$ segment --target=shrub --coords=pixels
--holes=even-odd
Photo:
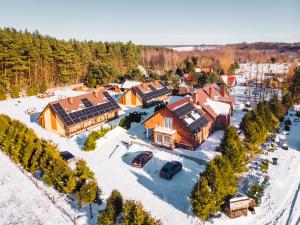
[[[105,136],[105,134],[109,131],[113,129],[113,127],[108,127],[110,128],[101,128],[101,129],[97,131],[93,131],[88,137],[83,147],[84,151],[90,151],[95,150],[96,146],[96,141],[100,138],[104,136]]]
[[[12,86],[11,86],[10,90],[10,94],[12,98],[19,98],[20,96],[20,87],[18,85],[14,85]]]
[[[261,172],[263,173],[267,173],[269,166],[269,160],[265,159],[264,159],[260,167]]]
[[[255,182],[249,190],[247,194],[248,196],[248,197],[256,199],[255,197],[257,194],[261,194],[263,192],[263,188],[260,186],[258,182]]]
[[[290,131],[290,126],[289,125],[285,125],[284,127],[285,131]]]
[[[5,89],[1,86],[0,87],[0,101],[3,100],[7,99],[6,98],[6,93]]]
[[[146,115],[148,113],[142,112],[130,112],[132,113],[128,113],[130,114],[124,117],[120,120],[119,125],[120,126],[126,129],[130,129],[132,121],[133,122],[140,123],[142,119],[142,115]]]
[[[38,91],[40,93],[45,93],[46,92],[48,88],[46,84],[41,84],[43,85],[39,86]]]
[[[27,91],[27,95],[29,96],[33,96],[37,95],[39,91],[37,87],[36,86],[32,86],[28,88]]]

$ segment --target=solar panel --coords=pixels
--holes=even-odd
[[[207,125],[208,121],[204,116],[201,116],[201,117],[189,125],[188,126],[189,129],[194,133],[198,133],[201,129],[203,127],[206,125]]]
[[[81,122],[106,113],[120,108],[120,107],[115,101],[107,92],[103,92],[108,101],[108,102],[104,103],[100,105],[94,105],[86,98],[81,99],[86,108],[75,112],[72,112],[68,114],[62,107],[59,103],[56,103],[52,105],[55,110],[66,125],[69,126],[73,124]]]
[[[180,107],[175,109],[174,111],[173,109],[174,114],[179,118],[184,115],[190,112],[195,109],[193,105],[189,103],[186,104]]]
[[[68,126],[73,124],[74,123],[70,117],[65,111],[59,103],[55,103],[54,105],[53,103],[53,107],[63,121],[65,123],[67,124],[65,125],[69,125]]]
[[[81,100],[86,108],[91,107],[94,105],[86,98],[85,98],[81,99]]]
[[[135,89],[140,96],[146,101],[149,101],[150,100],[164,95],[167,94],[171,93],[171,90],[166,87],[164,87],[160,89],[156,89],[150,92],[146,93],[142,92],[137,86]],[[149,87],[151,86],[150,84]]]

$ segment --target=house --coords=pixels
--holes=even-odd
[[[157,112],[145,121],[144,123],[146,131],[146,138],[152,138],[155,145],[164,147],[172,149],[176,146],[181,147],[192,150],[196,149],[211,133],[213,130],[213,118],[207,113],[199,107],[196,106],[190,98],[186,97],[168,105]]]
[[[64,136],[71,136],[80,132],[86,129],[100,124],[118,117],[118,112],[120,109],[120,107],[109,94],[105,89],[100,89],[102,90],[74,97],[70,97],[65,99],[55,101],[48,104],[38,117],[38,120],[41,126],[46,129],[57,133]]]
[[[220,78],[226,85],[230,87],[234,87],[237,83],[236,81],[236,77],[234,76],[221,75]]]
[[[203,89],[210,98],[212,100],[213,100],[226,103],[230,105],[231,111],[233,114],[234,104],[234,99],[228,92],[225,86],[223,85],[220,86],[215,83],[214,84],[208,85],[204,87],[203,88]]]
[[[161,83],[161,82],[156,80],[147,83],[143,83],[137,86],[135,86],[127,90],[120,98],[119,103],[126,105],[135,106],[141,106],[145,107],[149,106],[158,102],[161,102],[167,100],[172,91]]]
[[[203,90],[205,89],[196,89],[193,93],[192,97],[194,102],[198,105],[212,117],[214,121],[214,125],[215,129],[225,129],[230,123],[231,116],[232,112],[231,109],[230,104],[223,102],[212,100],[208,94]]]

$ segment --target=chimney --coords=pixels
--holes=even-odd
[[[192,101],[197,104],[198,100],[198,97],[197,92],[193,92],[192,95]]]
[[[95,91],[93,93],[95,98],[96,97],[97,98],[98,97],[98,93],[99,92]]]
[[[71,97],[69,97],[68,100],[70,104],[73,104],[73,98]]]
[[[209,96],[212,100],[212,86],[210,84],[209,89]]]
[[[220,90],[221,95],[224,97],[225,97],[225,86],[223,85],[221,85]]]

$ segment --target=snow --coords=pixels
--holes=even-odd
[[[102,138],[98,140],[96,150],[91,152],[85,152],[81,149],[87,137],[91,131],[86,131],[70,138],[61,136],[41,128],[37,123],[36,119],[38,115],[48,103],[64,96],[75,96],[84,93],[67,89],[55,90],[56,96],[50,98],[40,99],[36,97],[27,97],[2,101],[0,103],[0,112],[8,115],[13,118],[21,121],[34,130],[38,136],[52,141],[57,144],[60,151],[69,151],[75,156],[86,160],[102,189],[102,199],[106,199],[114,188],[120,190],[124,197],[140,201],[151,214],[167,225],[181,225],[200,224],[200,220],[193,216],[188,198],[193,187],[199,178],[199,173],[204,170],[206,164],[214,157],[219,154],[216,150],[224,133],[223,131],[216,131],[211,135],[194,151],[176,148],[172,151],[152,146],[150,140],[145,140],[144,126],[140,123],[133,123],[130,129],[126,130],[118,126],[109,132]],[[270,164],[269,174],[271,185],[267,188],[260,207],[257,207],[255,216],[249,213],[247,217],[241,217],[233,220],[222,214],[221,218],[207,222],[207,224],[225,225],[234,224],[250,225],[259,224],[297,224],[300,213],[300,198],[296,191],[299,187],[300,155],[300,141],[299,137],[300,125],[291,118],[292,123],[290,132],[281,134],[282,139],[286,138],[289,145],[289,150],[284,150],[279,147],[275,152],[260,156],[259,159],[277,157],[279,162],[277,166]],[[0,216],[0,224],[4,224],[11,219],[6,216],[24,215],[24,224],[34,224],[31,220],[41,220],[43,224],[69,224],[70,222],[43,194],[39,194],[39,190],[34,186],[30,180],[17,169],[13,169],[13,163],[9,162],[5,163],[5,156],[1,155],[0,183],[6,175],[11,178],[5,180],[4,185],[0,186]],[[172,160],[180,161],[183,165],[183,170],[170,181],[159,178],[159,170],[166,162]],[[231,93],[238,99],[235,105],[234,112],[231,123],[238,128],[244,114],[243,110],[243,100],[238,98],[244,94],[244,88],[238,85]],[[88,221],[88,214],[85,209],[81,211],[75,208],[73,203],[69,205],[64,199],[61,204],[67,212],[80,218],[77,224],[96,224],[96,219]],[[153,151],[153,157],[141,170],[130,166],[132,159],[142,151]],[[120,117],[134,111],[144,111],[148,113],[144,119],[152,115],[155,107],[144,109],[120,105],[122,109]],[[36,107],[37,113],[30,116],[25,113],[26,109]],[[8,207],[18,207],[18,214],[5,209],[2,202]],[[104,203],[100,206],[93,205],[93,212],[104,207]],[[183,97],[172,96],[168,102],[176,101]],[[21,200],[9,201],[11,196],[16,196]],[[123,142],[129,140],[133,142],[130,147]],[[109,123],[117,125],[120,118]],[[30,200],[31,197],[36,197],[36,201]],[[30,201],[36,204],[26,204]],[[46,213],[42,210],[46,207]],[[56,193],[53,189],[51,193]]]
[[[37,181],[38,189],[33,181],[26,176],[26,172],[22,173],[20,169],[16,166],[14,162],[11,162],[9,158],[0,151],[0,164],[1,165],[0,174],[0,224],[4,225],[13,224],[37,224],[48,225],[58,224],[65,225],[73,223],[69,216],[76,216],[76,212],[69,207],[64,207],[59,205],[63,202],[64,206],[68,204],[64,199],[57,200],[55,206],[44,192],[45,187],[41,181]],[[52,190],[51,196],[55,196]]]
[[[121,88],[125,89],[129,89],[135,86],[137,86],[141,84],[141,82],[137,81],[126,80],[121,86]]]
[[[221,115],[228,115],[230,112],[230,105],[226,103],[221,102],[212,100],[208,98],[206,102],[206,104],[212,108],[216,114]]]

